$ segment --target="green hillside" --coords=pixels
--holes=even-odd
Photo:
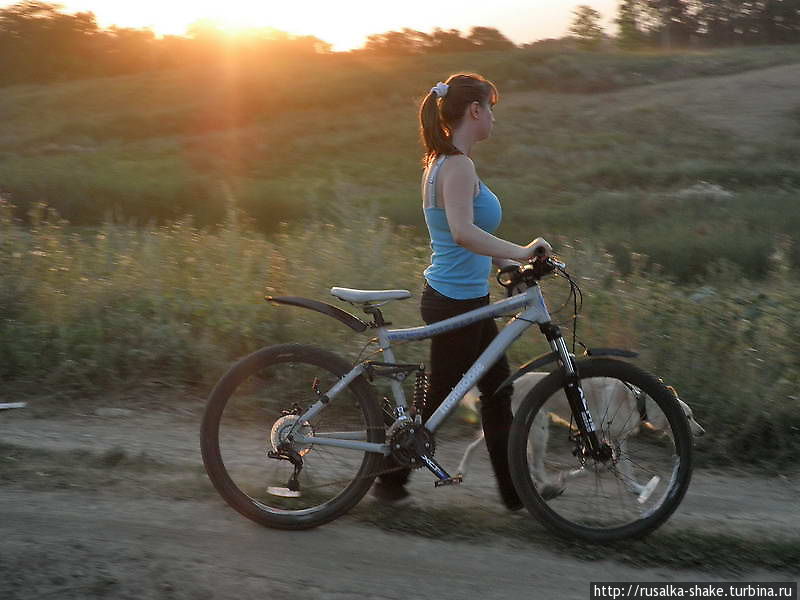
[[[789,69],[800,62],[800,48],[789,46],[683,54],[567,53],[536,49],[396,58],[333,55],[265,64],[193,69],[47,85],[0,88],[0,109],[4,126],[0,141],[0,188],[23,215],[34,204],[43,201],[75,225],[95,225],[110,217],[121,222],[169,221],[190,212],[201,227],[223,221],[227,197],[255,218],[259,228],[273,232],[283,220],[293,225],[308,217],[331,219],[341,197],[358,206],[373,205],[397,224],[421,226],[418,204],[419,150],[416,128],[416,101],[429,86],[455,71],[478,71],[495,80],[501,89],[495,137],[477,148],[480,175],[502,197],[506,217],[501,234],[521,242],[539,234],[569,239],[590,237],[615,252],[624,269],[629,249],[646,253],[677,277],[700,277],[708,259],[727,258],[755,278],[774,247],[775,233],[800,231],[800,216],[793,206],[800,183],[799,101],[786,108],[786,125],[761,138],[735,131],[736,115],[725,115],[727,101],[686,111],[694,85],[707,87],[714,77],[739,78],[729,98],[759,93],[759,76],[780,64]],[[800,99],[797,88],[775,92]],[[753,125],[768,132],[773,122]],[[794,249],[792,262],[800,265],[800,253]]]
[[[420,150],[416,137],[416,101],[423,91],[455,70],[477,70],[496,80],[501,90],[495,136],[478,147],[479,174],[504,200],[503,235],[520,243],[542,233],[552,241],[583,288],[585,303],[577,338],[590,345],[632,348],[642,352],[638,362],[676,387],[711,433],[698,442],[698,462],[796,464],[800,451],[799,243],[800,221],[800,48],[784,47],[688,54],[558,54],[531,50],[393,59],[320,55],[316,60],[219,71],[198,69],[40,86],[0,88],[0,378],[8,397],[45,396],[49,401],[124,393],[126,397],[167,399],[186,391],[203,397],[233,360],[264,345],[290,341],[315,343],[355,360],[367,340],[315,313],[265,305],[264,292],[327,299],[330,285],[418,290],[429,253],[419,207]],[[420,323],[416,301],[392,303],[386,314],[398,326]],[[508,353],[516,365],[548,348],[537,336],[525,336]],[[567,295],[563,279],[542,283],[554,310]],[[425,343],[397,348],[402,361],[426,361]],[[570,333],[570,305],[554,315]],[[55,207],[71,224],[47,215],[41,203]]]

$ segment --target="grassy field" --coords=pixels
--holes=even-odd
[[[206,391],[233,359],[270,342],[305,341],[333,347],[353,358],[367,341],[320,315],[263,303],[264,293],[326,298],[331,285],[419,290],[428,255],[418,202],[419,153],[414,102],[425,87],[456,70],[477,70],[499,81],[496,135],[477,150],[481,177],[502,197],[506,217],[500,234],[521,243],[540,233],[549,237],[583,286],[587,301],[578,336],[589,345],[640,349],[643,364],[677,387],[713,434],[701,441],[701,461],[789,463],[800,455],[799,245],[800,129],[797,106],[763,122],[764,136],[745,139],[734,125],[724,128],[674,101],[717,74],[756,76],[763,68],[800,63],[800,49],[788,47],[686,54],[559,55],[528,51],[391,59],[327,57],[305,66],[285,64],[217,73],[190,70],[47,86],[16,86],[0,90],[4,127],[0,141],[0,375],[9,394],[95,395],[111,388],[191,386]],[[419,324],[415,300],[390,306],[389,319],[398,324]],[[541,342],[525,338],[512,349],[511,360],[516,364],[543,350]],[[420,344],[399,349],[401,360],[424,360],[427,348]],[[556,308],[568,289],[555,279],[545,287]],[[738,83],[743,92],[759,89],[747,78]],[[56,208],[67,224],[39,203]]]
[[[45,202],[74,224],[97,225],[109,217],[121,222],[168,222],[191,212],[198,226],[212,226],[224,220],[226,195],[253,218],[261,231],[276,231],[280,223],[335,216],[342,196],[358,206],[372,206],[396,223],[413,226],[423,233],[417,196],[420,154],[416,129],[416,102],[430,84],[454,71],[479,71],[496,80],[501,90],[495,137],[476,149],[481,175],[503,200],[507,216],[501,234],[520,241],[542,234],[601,240],[627,270],[626,247],[646,254],[678,278],[703,276],[705,256],[723,257],[739,264],[750,277],[760,277],[776,233],[800,230],[800,216],[792,210],[800,180],[800,128],[794,108],[795,134],[747,141],[682,109],[662,83],[757,71],[770,66],[800,63],[800,48],[790,46],[682,54],[628,53],[591,54],[528,50],[399,58],[325,55],[314,61],[232,66],[228,69],[193,69],[44,86],[14,86],[0,90],[4,127],[0,142],[0,190],[10,196],[22,216],[34,203]],[[729,198],[696,187],[700,181],[723,187]],[[645,97],[612,91],[652,89]],[[800,250],[792,249],[792,264],[800,265]],[[758,86],[742,84],[743,94]]]

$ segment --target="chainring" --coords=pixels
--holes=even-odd
[[[425,465],[419,456],[425,455],[432,458],[435,452],[435,441],[432,434],[422,426],[409,422],[398,427],[392,434],[389,440],[391,450],[391,454],[397,463],[408,468],[416,469]]]

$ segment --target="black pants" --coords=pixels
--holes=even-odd
[[[497,326],[492,318],[432,337],[430,358],[431,386],[422,416],[423,422],[428,419],[498,333]],[[481,395],[481,416],[485,439],[503,503],[512,508],[520,503],[510,476],[507,451],[512,415],[510,406],[512,390],[510,385],[493,397],[492,394],[510,373],[507,359],[503,354],[477,384]],[[421,315],[426,324],[437,322],[490,304],[489,296],[474,299],[460,300],[450,298],[441,294],[426,284],[421,298]],[[411,471],[403,470],[381,475],[381,481],[390,485],[404,485]],[[387,466],[391,466],[392,458],[388,457]]]

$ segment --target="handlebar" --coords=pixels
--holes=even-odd
[[[534,257],[537,258],[546,258],[546,251],[545,247],[540,245],[541,246],[536,247],[534,253]]]
[[[558,269],[562,270],[566,268],[566,264],[552,257],[544,257],[543,249],[541,253],[537,251],[537,256],[531,259],[528,263],[521,265],[512,265],[501,268],[497,273],[497,282],[508,290],[509,296],[513,291],[520,283],[524,283],[528,286],[534,285],[541,279],[547,275]]]

